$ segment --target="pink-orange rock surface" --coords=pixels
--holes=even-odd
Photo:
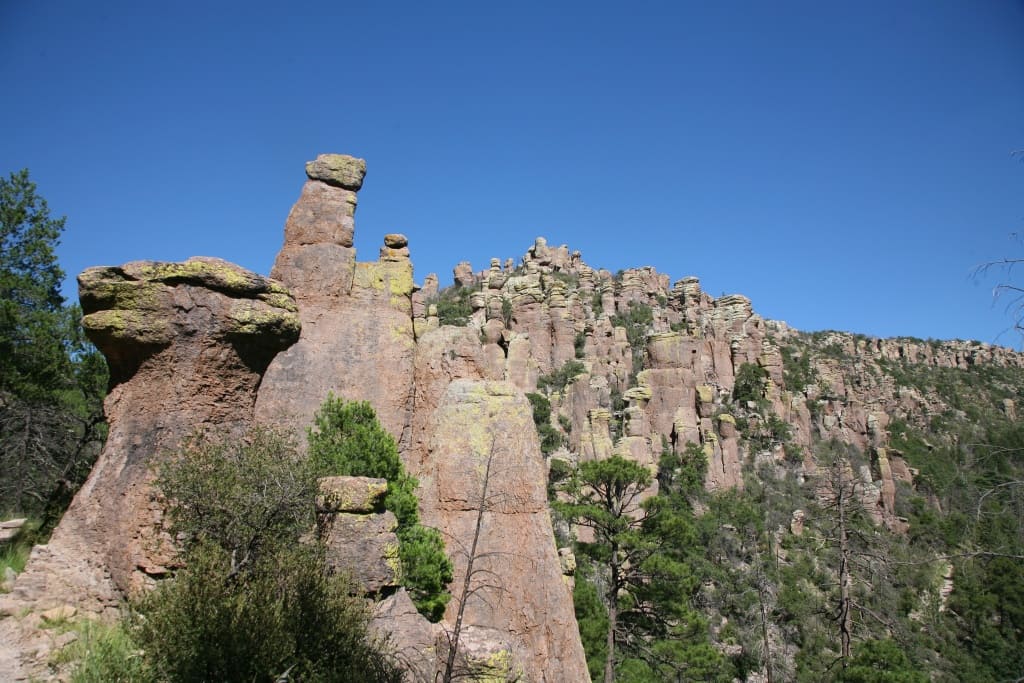
[[[306,164],[306,180],[284,226],[284,242],[268,280],[220,261],[196,258],[183,264],[136,263],[87,271],[80,277],[86,328],[111,364],[114,387],[106,404],[112,432],[103,456],[48,546],[35,549],[29,568],[1,604],[111,611],[124,594],[165,573],[172,559],[160,530],[161,507],[146,485],[148,463],[197,426],[239,430],[254,420],[290,426],[301,436],[329,391],[348,400],[368,400],[398,444],[406,468],[419,478],[422,519],[442,530],[456,566],[455,598],[441,624],[428,624],[394,583],[382,554],[390,542],[390,520],[377,509],[336,510],[323,532],[331,538],[333,560],[360,555],[368,591],[379,596],[373,625],[392,640],[417,677],[432,681],[442,662],[467,565],[465,553],[483,508],[481,564],[495,581],[467,603],[463,656],[508,663],[501,675],[527,681],[587,681],[588,675],[571,603],[571,552],[556,549],[545,494],[548,464],[541,454],[525,394],[542,388],[552,407],[551,426],[563,434],[565,444],[552,455],[568,463],[620,454],[655,470],[662,451],[697,445],[708,459],[707,489],[741,488],[752,470],[795,461],[802,477],[820,477],[811,444],[836,438],[869,456],[850,474],[874,520],[898,532],[907,528],[896,512],[900,488],[914,487],[915,472],[889,444],[893,420],[912,422],[951,409],[934,392],[901,384],[882,367],[895,363],[942,369],[988,365],[1024,367],[1022,354],[981,343],[872,338],[836,332],[805,334],[760,317],[744,295],[709,296],[692,275],[676,281],[648,266],[613,273],[586,265],[578,251],[537,238],[519,261],[495,258],[480,272],[464,260],[454,267],[454,288],[471,309],[466,326],[443,325],[437,298],[448,295],[434,274],[416,286],[409,252],[416,244],[398,231],[384,235],[375,260],[357,261],[354,247],[355,211],[366,168],[363,160],[332,153]],[[764,377],[758,395],[737,400],[733,389],[746,364]],[[0,635],[0,678],[18,662]],[[579,372],[559,387],[549,381],[574,361]],[[790,527],[801,534],[806,513],[796,510]],[[1016,403],[1006,398],[1001,411],[1016,420]],[[486,495],[481,498],[488,459],[492,467]],[[373,529],[361,533],[357,527],[371,518]],[[775,434],[780,420],[790,434]]]
[[[118,267],[89,268],[78,277],[86,333],[107,357],[113,385],[105,403],[110,435],[90,476],[45,546],[37,546],[12,592],[0,599],[0,610],[16,616],[66,605],[80,615],[115,615],[122,598],[166,574],[174,560],[173,549],[162,527],[162,504],[151,487],[152,465],[197,428],[221,433],[244,429],[252,420],[256,394],[264,369],[277,352],[295,342],[300,329],[293,299],[280,284],[218,259],[194,258],[182,263],[134,262]],[[11,675],[38,675],[39,658],[29,656],[28,669]],[[21,633],[6,631],[9,642],[31,640],[31,629]],[[16,618],[1,622],[6,630],[16,626]],[[0,679],[11,673],[0,670]]]

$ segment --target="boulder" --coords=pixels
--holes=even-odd
[[[387,589],[397,589],[400,572],[400,563],[398,551],[397,520],[391,511],[362,513],[338,512],[321,513],[318,517],[318,532],[326,547],[326,561],[328,566],[336,570],[347,571],[367,594],[378,594]]]
[[[306,174],[311,179],[348,190],[357,191],[361,188],[366,170],[365,160],[341,154],[321,154],[314,160],[306,163]]]
[[[357,513],[383,512],[384,499],[388,486],[387,480],[378,478],[346,476],[332,476],[319,479],[319,493],[316,500],[316,509],[319,514],[340,512]]]

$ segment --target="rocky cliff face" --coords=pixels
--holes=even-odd
[[[45,546],[36,546],[26,570],[0,604],[4,614],[15,615],[57,609],[92,615],[116,615],[121,599],[167,573],[175,560],[170,540],[162,530],[162,505],[149,485],[153,464],[195,429],[242,430],[252,421],[257,389],[266,366],[277,352],[293,343],[300,333],[294,300],[280,284],[218,259],[194,258],[183,263],[135,262],[118,267],[91,268],[78,276],[85,331],[107,358],[113,383],[105,404],[110,436],[90,476]],[[12,619],[3,621],[10,642],[33,641],[31,629],[19,634]],[[39,657],[30,657],[32,666],[39,666]],[[46,642],[34,646],[46,653]],[[27,645],[21,653],[34,654]]]
[[[354,210],[365,167],[361,160],[326,154],[307,165],[307,183],[286,224],[285,243],[271,273],[295,294],[303,327],[299,341],[271,362],[258,393],[255,412],[261,421],[290,424],[302,431],[330,391],[349,400],[367,400],[373,405],[385,427],[397,438],[408,470],[420,479],[424,522],[447,533],[449,551],[456,557],[473,532],[464,521],[473,512],[452,502],[453,491],[472,497],[479,487],[479,473],[464,459],[485,457],[480,442],[452,452],[465,423],[452,422],[462,402],[483,407],[473,426],[505,441],[503,470],[519,472],[518,484],[528,486],[502,508],[487,515],[508,515],[492,523],[507,536],[488,536],[487,553],[506,552],[518,560],[496,563],[494,569],[505,589],[493,601],[468,605],[472,647],[483,657],[498,656],[528,681],[587,680],[586,667],[574,619],[570,594],[564,585],[546,507],[544,466],[524,398],[514,387],[488,384],[485,380],[503,380],[504,354],[496,344],[485,344],[467,329],[414,327],[414,306],[418,303],[406,237],[398,234],[386,235],[377,262],[357,262],[352,246]],[[378,609],[380,623],[402,651],[420,661],[436,657],[438,643],[425,635],[430,626],[390,599]],[[548,579],[542,592],[522,582],[538,572]],[[385,614],[402,614],[402,627],[391,628]],[[456,562],[456,586],[465,567]],[[454,604],[447,620],[454,621]],[[525,562],[532,570],[520,572]]]
[[[809,448],[813,441],[835,439],[870,454],[872,466],[859,472],[865,502],[878,522],[898,531],[906,527],[896,512],[896,483],[913,484],[913,471],[889,445],[888,425],[892,419],[918,421],[951,408],[938,394],[903,384],[894,369],[905,364],[927,368],[964,369],[976,366],[1024,368],[1024,356],[1008,349],[975,342],[872,338],[840,332],[806,334],[756,315],[748,298],[737,294],[714,298],[701,291],[697,277],[685,277],[673,283],[651,268],[628,269],[615,274],[587,266],[579,252],[538,239],[517,265],[492,258],[489,269],[474,273],[469,263],[456,266],[453,291],[468,290],[472,312],[468,324],[488,344],[502,348],[505,357],[490,353],[490,372],[514,383],[524,391],[535,391],[539,380],[576,359],[583,369],[564,389],[551,394],[552,426],[562,431],[567,447],[553,455],[571,462],[620,454],[655,469],[661,452],[698,443],[709,459],[706,487],[711,490],[743,487],[742,462],[751,459],[767,462],[803,455],[808,476],[817,470]],[[737,375],[748,364],[765,379],[755,400],[734,401]],[[780,419],[792,433],[786,439],[771,434],[770,419]],[[438,323],[426,305],[418,324],[429,329]],[[1011,400],[1003,410],[1016,415]]]
[[[389,545],[391,520],[374,507],[333,510],[324,528],[335,564],[354,563],[368,592],[382,597],[374,619],[425,681],[438,671],[460,601],[467,601],[463,656],[502,664],[493,675],[525,681],[584,681],[589,679],[571,601],[571,555],[556,548],[545,492],[550,457],[572,462],[623,455],[655,470],[662,452],[695,444],[708,456],[707,489],[743,487],[745,462],[771,466],[795,458],[808,478],[817,472],[811,442],[833,438],[869,453],[860,494],[878,522],[898,531],[906,527],[897,510],[898,489],[913,485],[915,473],[889,441],[892,420],[915,422],[955,408],[935,392],[901,379],[898,368],[1024,367],[1021,354],[979,343],[876,339],[841,333],[802,333],[758,316],[743,295],[710,297],[694,276],[675,281],[647,266],[613,273],[586,265],[580,253],[538,238],[520,260],[493,258],[485,271],[463,262],[455,266],[453,287],[439,291],[436,274],[415,285],[408,241],[402,234],[385,235],[377,260],[359,263],[353,245],[355,211],[366,168],[362,159],[324,154],[306,165],[307,180],[285,224],[284,241],[269,280],[215,259],[192,259],[180,265],[144,262],[87,270],[80,278],[84,325],[111,365],[114,386],[106,405],[112,431],[102,458],[47,547],[40,547],[4,605],[9,613],[31,606],[72,605],[95,613],[112,609],[120,598],[166,573],[174,558],[161,531],[161,507],[146,484],[149,465],[195,427],[242,429],[252,421],[288,425],[301,435],[330,391],[348,400],[368,400],[397,441],[407,469],[419,479],[423,521],[442,530],[457,570],[445,621],[433,626],[417,614],[378,550]],[[565,443],[548,458],[542,455],[525,395],[540,386],[552,404],[551,426]],[[468,571],[468,549],[478,525],[482,534],[469,595],[460,594]],[[739,398],[736,386],[754,376],[753,394]],[[802,511],[795,511],[792,529],[802,528]],[[1013,401],[1002,407],[1015,420]]]
[[[299,431],[311,424],[314,413],[330,391],[349,400],[369,400],[383,424],[401,443],[407,443],[412,405],[412,373],[414,346],[411,297],[414,288],[411,262],[405,236],[388,234],[377,261],[357,262],[353,245],[355,209],[365,170],[364,161],[339,155],[324,155],[306,165],[307,181],[285,224],[285,241],[272,269],[272,276],[285,284],[297,299],[303,331],[298,343],[276,358],[268,370],[257,403],[257,416],[264,422],[291,424]]]

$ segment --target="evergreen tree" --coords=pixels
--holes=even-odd
[[[664,484],[661,493],[640,503],[653,478],[648,468],[618,456],[582,463],[567,487],[571,500],[557,506],[561,513],[580,526],[592,529],[593,541],[577,543],[582,555],[601,569],[594,582],[603,585],[603,610],[593,605],[593,589],[584,575],[576,591],[577,609],[586,622],[580,626],[590,631],[599,624],[604,626],[604,645],[589,640],[592,651],[597,644],[604,656],[603,681],[726,680],[728,667],[721,654],[709,644],[706,621],[691,603],[701,581],[693,560],[699,547],[692,511],[687,496],[694,492]],[[684,486],[694,481],[702,469],[703,453],[697,449],[680,456],[666,452],[658,480]],[[593,653],[588,651],[588,658],[593,664]]]
[[[26,169],[12,174],[6,179],[0,179],[0,389],[26,399],[50,397],[66,385],[69,359],[64,345],[66,328],[60,285],[64,275],[58,264],[54,251],[64,227],[66,218],[51,219],[47,202],[38,195]]]
[[[106,435],[101,404],[107,385],[107,369],[101,354],[85,339],[79,324],[81,313],[77,306],[65,306],[59,287],[64,276],[54,253],[66,220],[51,218],[46,200],[38,195],[26,169],[0,180],[0,472],[0,511],[20,511],[44,516],[44,531],[53,527],[90,470]]]
[[[365,476],[387,479],[388,487],[384,503],[386,508],[394,513],[398,521],[399,555],[402,583],[407,589],[420,612],[436,621],[441,618],[450,596],[446,589],[453,577],[453,566],[445,552],[440,533],[419,523],[418,500],[415,493],[418,481],[404,470],[394,438],[381,426],[371,405],[367,402],[348,402],[331,394],[315,415],[314,427],[308,431],[309,453],[311,460],[321,473],[327,475]]]

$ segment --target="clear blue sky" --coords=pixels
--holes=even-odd
[[[368,172],[356,220],[360,259],[374,259],[385,231],[408,234],[418,281],[436,271],[446,283],[459,259],[483,269],[491,256],[519,258],[538,234],[580,250],[589,264],[612,269],[651,264],[674,279],[697,274],[710,294],[745,293],[760,313],[807,330],[834,328],[885,336],[958,337],[1020,345],[1001,306],[990,301],[995,278],[971,281],[971,266],[990,258],[1024,255],[1009,234],[1024,231],[1024,163],[1010,154],[1024,147],[1024,3],[1011,1],[759,2],[270,3],[28,2],[0,0],[0,174],[27,167],[55,213],[69,216],[59,259],[71,276],[91,265],[215,254],[266,274],[281,243],[283,222],[303,183],[303,163],[321,152],[344,152],[367,158]]]

